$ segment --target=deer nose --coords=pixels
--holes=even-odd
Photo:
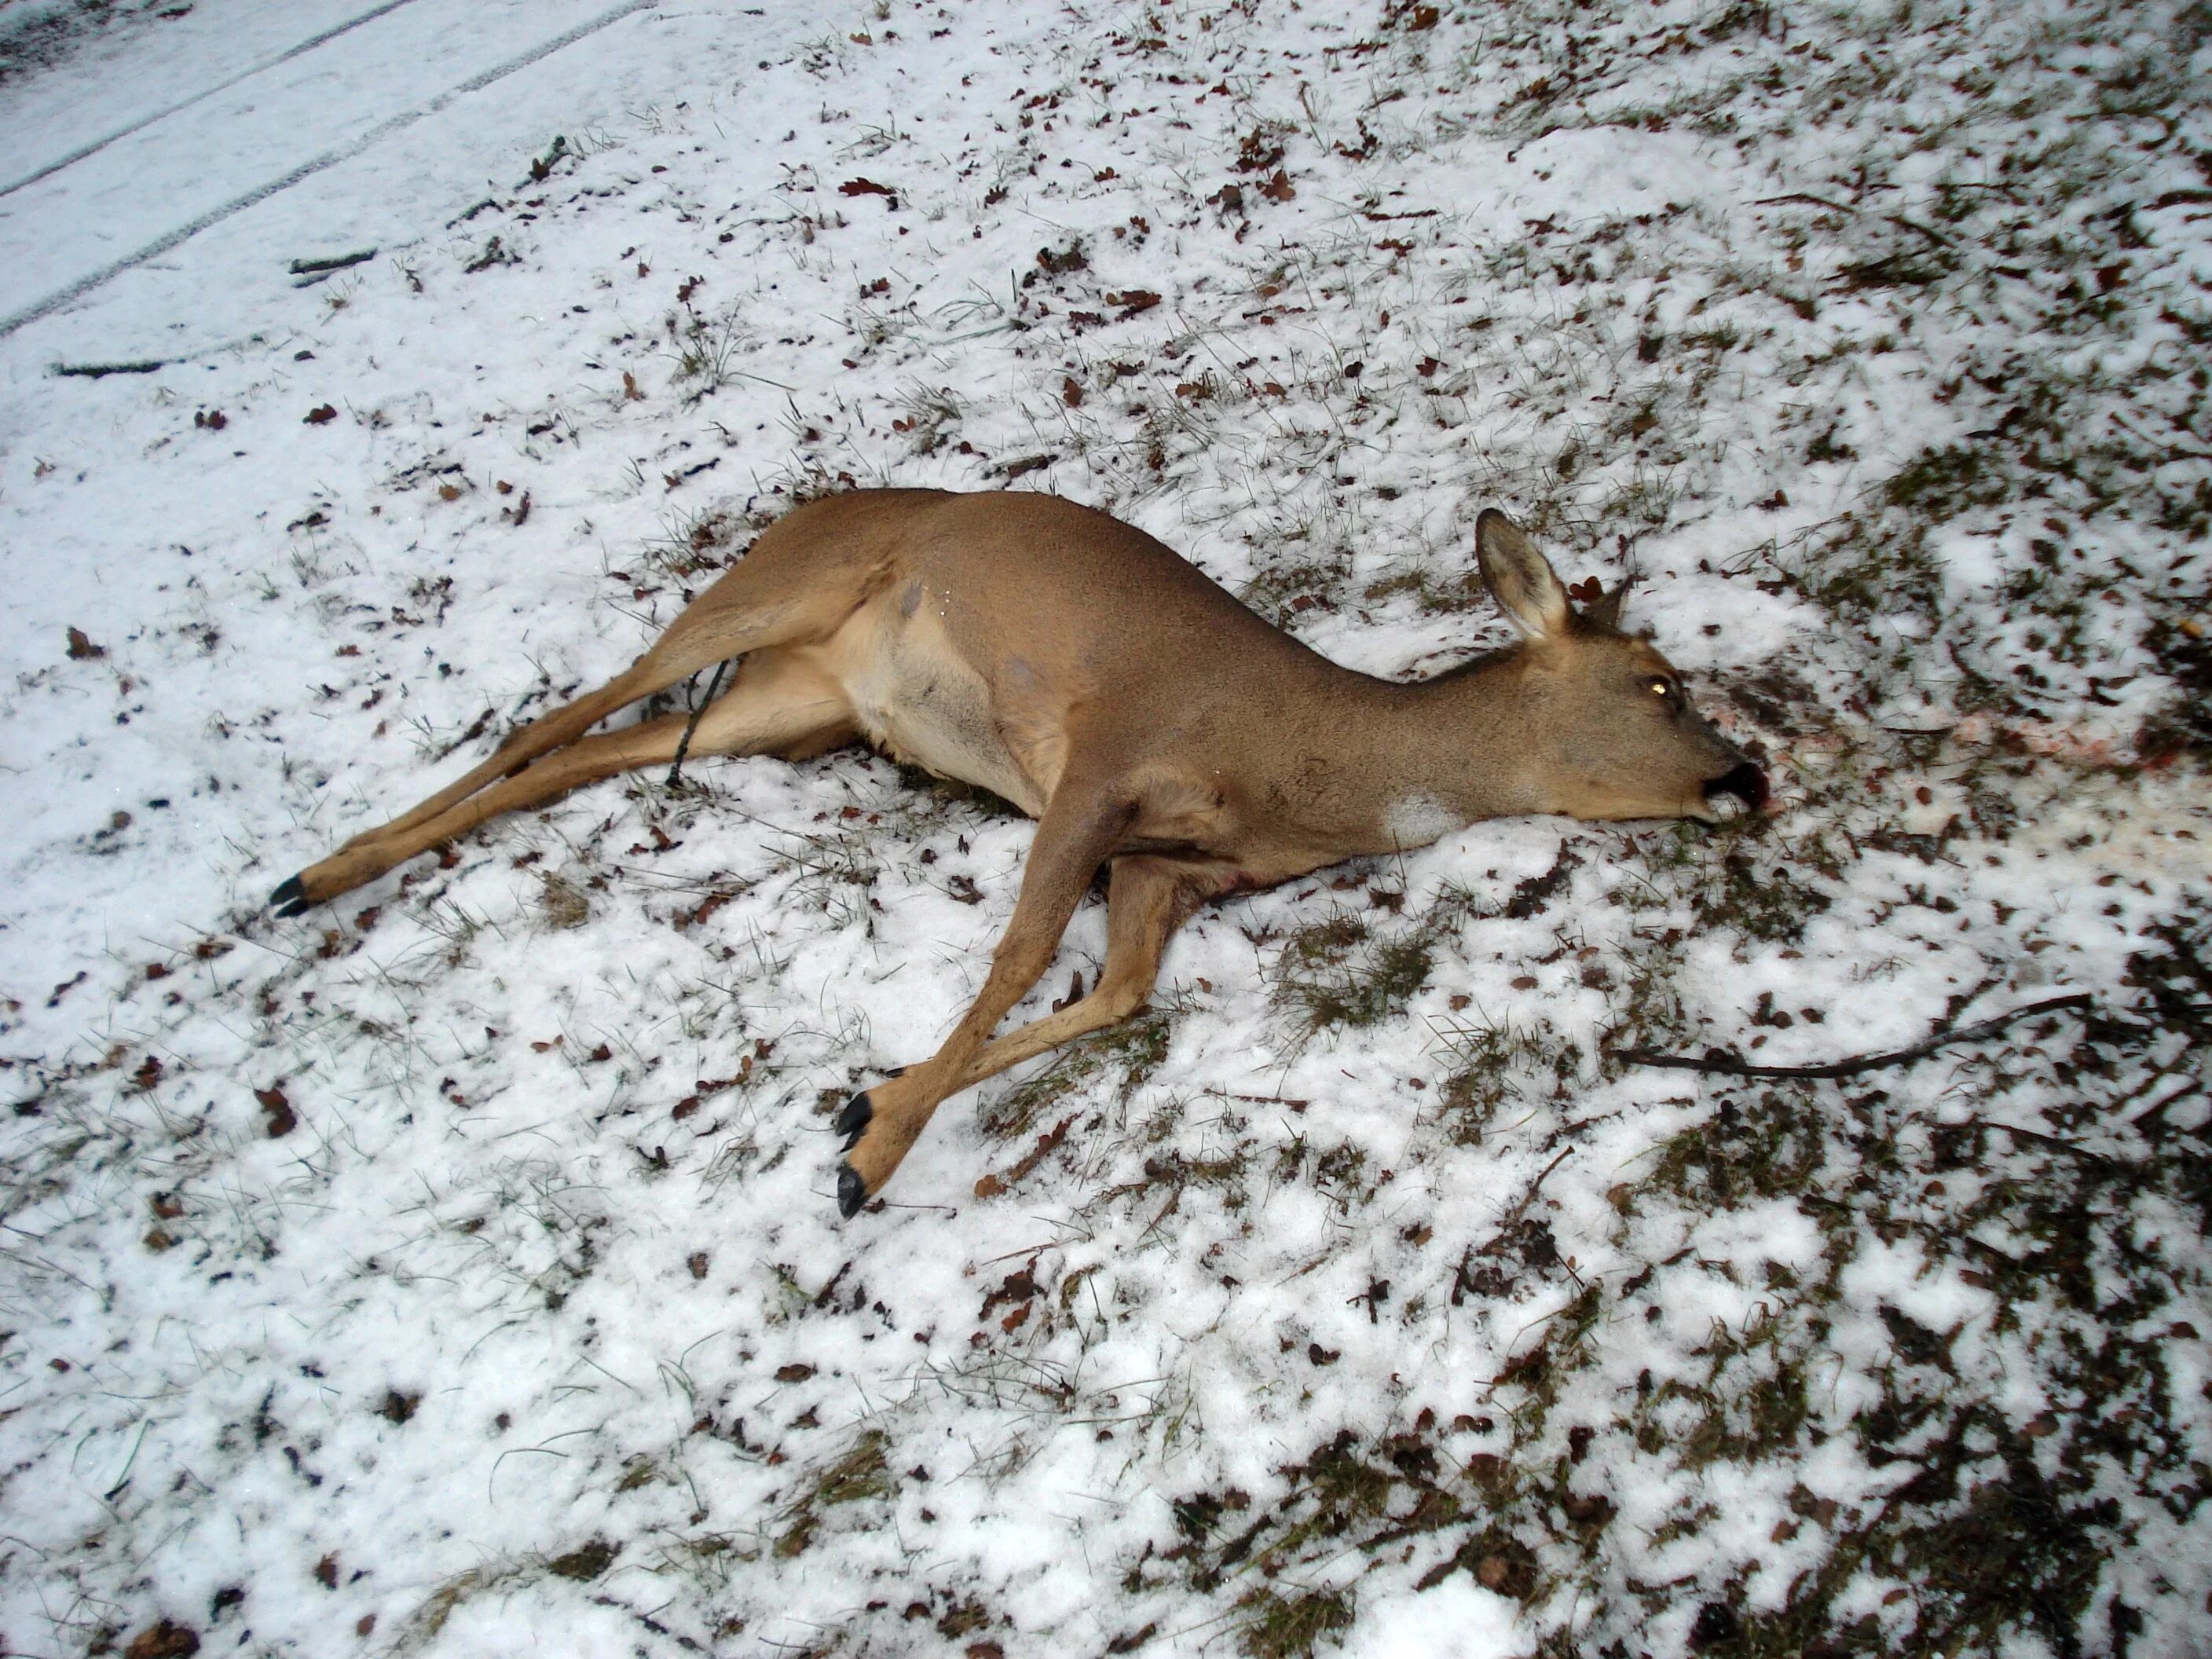
[[[1706,781],[1702,787],[1703,796],[1709,800],[1722,793],[1736,796],[1750,811],[1757,811],[1765,805],[1769,793],[1765,773],[1758,766],[1747,760],[1721,776]]]

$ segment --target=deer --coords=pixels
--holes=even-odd
[[[282,883],[270,902],[285,917],[350,890],[489,819],[621,773],[696,755],[806,759],[863,740],[900,761],[995,793],[1037,821],[1013,909],[979,992],[934,1054],[856,1093],[838,1115],[837,1207],[847,1220],[882,1191],[944,1101],[1012,1066],[1135,1015],[1151,998],[1168,942],[1202,904],[1364,855],[1399,854],[1497,816],[1560,814],[1587,820],[1725,819],[1767,805],[1765,773],[1694,708],[1674,666],[1647,641],[1620,628],[1626,580],[1579,606],[1529,538],[1503,511],[1484,509],[1474,528],[1479,574],[1520,640],[1416,682],[1389,681],[1341,666],[1275,627],[1158,539],[1104,513],[1044,493],[879,489],[825,495],[776,520],[621,674],[511,732],[491,757],[411,809]],[[1001,1036],[998,1026],[1048,969],[1066,928],[1102,868],[1106,872],[1107,955],[1087,995]],[[607,715],[714,668],[702,707],[586,736]]]

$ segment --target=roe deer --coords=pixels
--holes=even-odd
[[[1105,514],[1047,495],[885,489],[821,498],[780,520],[623,674],[512,733],[495,754],[418,806],[283,883],[270,901],[286,916],[353,888],[493,816],[683,752],[807,757],[863,738],[903,760],[998,793],[1039,821],[1012,916],[979,995],[934,1055],[854,1097],[836,1122],[848,1138],[836,1184],[846,1217],[882,1188],[943,1100],[1012,1066],[1133,1014],[1147,1001],[1168,939],[1206,899],[1284,881],[1350,857],[1413,848],[1488,816],[1561,813],[1586,819],[1722,816],[1724,795],[1757,811],[1767,797],[1765,775],[1692,709],[1671,665],[1648,643],[1616,629],[1620,588],[1578,612],[1547,561],[1502,513],[1485,510],[1475,532],[1482,580],[1525,638],[1521,644],[1416,684],[1395,684],[1340,667],[1270,625],[1163,544]],[[993,1031],[1047,969],[1071,916],[1101,865],[1109,865],[1107,961],[1091,994],[994,1041]],[[735,679],[697,715],[667,714],[596,737],[586,731],[623,706],[736,659]]]

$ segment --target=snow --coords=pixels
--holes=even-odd
[[[0,556],[6,558],[0,1121],[0,1633],[9,1653],[117,1651],[164,1618],[247,1653],[1297,1651],[1477,1656],[1708,1645],[1717,1620],[1986,1651],[2197,1652],[2205,1639],[2208,1306],[2202,1252],[2206,751],[2189,667],[2204,611],[2202,69],[2145,13],[2124,52],[2087,8],[1720,14],[1713,8],[776,6],[204,0],[176,17],[147,7],[0,85]],[[1012,906],[1030,827],[869,756],[690,762],[684,792],[640,775],[505,820],[293,922],[263,907],[276,882],[475,763],[503,731],[613,674],[795,496],[878,483],[1056,489],[1146,526],[1338,660],[1386,675],[1427,673],[1512,634],[1467,581],[1480,510],[1513,511],[1571,580],[1638,571],[1628,612],[1774,774],[1775,815],[1732,830],[1506,819],[1205,910],[1170,947],[1152,1021],[954,1100],[868,1212],[837,1221],[829,1117],[856,1086],[931,1051],[975,994]],[[1884,1052],[2078,990],[2100,1024],[2066,1012],[1832,1084],[1633,1066],[1638,1047],[1789,1067]],[[1301,1024],[1298,975],[1367,973],[1390,942],[1426,950],[1427,972],[1368,1024]],[[2069,1529],[2004,1543],[2026,1590],[1987,1626],[1982,1581],[1915,1554],[2030,1510]],[[1097,975],[1105,928],[1092,904],[1019,1018]]]
[[[1348,1649],[1381,1659],[1502,1659],[1516,1652],[1519,1644],[1504,1633],[1510,1620],[1510,1607],[1503,1599],[1461,1578],[1448,1581],[1428,1596],[1390,1602],[1357,1624],[1345,1640]]]

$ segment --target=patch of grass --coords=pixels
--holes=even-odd
[[[1864,627],[1883,618],[1906,617],[1932,629],[1944,620],[1942,570],[1927,548],[1927,524],[1902,519],[1893,523],[1880,514],[1846,514],[1778,543],[1768,543],[1737,561],[1736,569],[1747,572],[1765,562],[1776,571],[1775,592],[1790,586],[1844,622]]]
[[[1435,962],[1437,937],[1427,926],[1399,927],[1381,936],[1364,916],[1342,911],[1299,928],[1287,938],[1276,965],[1273,998],[1278,1010],[1287,1016],[1301,1040],[1339,1026],[1365,1028],[1397,1016],[1429,981]]]
[[[1663,1145],[1639,1187],[1699,1208],[1729,1207],[1801,1192],[1825,1160],[1826,1144],[1818,1114],[1802,1085],[1768,1090],[1754,1102],[1723,1099],[1709,1121],[1678,1133]]]
[[[1243,603],[1279,627],[1294,630],[1297,619],[1310,609],[1336,609],[1351,570],[1350,559],[1340,556],[1324,560],[1309,558],[1270,565],[1258,571],[1244,586],[1240,595]]]
[[[151,9],[146,6],[127,7],[115,0],[64,0],[64,3],[22,6],[15,9],[15,15],[0,20],[0,86],[14,78],[60,63],[96,37],[125,23],[144,21]]]
[[[1455,574],[1439,571],[1425,564],[1370,583],[1362,592],[1362,597],[1370,604],[1380,604],[1402,594],[1410,596],[1419,610],[1428,615],[1457,614],[1478,609],[1487,604],[1487,593],[1478,574],[1471,571]]]
[[[612,1564],[620,1550],[620,1546],[596,1537],[585,1545],[548,1561],[545,1569],[553,1575],[580,1583],[589,1582],[603,1575]]]
[[[784,1528],[773,1545],[773,1555],[787,1560],[803,1553],[813,1541],[824,1509],[889,1498],[896,1492],[897,1478],[889,1468],[885,1452],[890,1441],[884,1432],[873,1429],[864,1431],[844,1455],[819,1473],[808,1490],[784,1511]]]
[[[1370,1201],[1376,1187],[1369,1169],[1366,1150],[1346,1141],[1318,1154],[1313,1152],[1302,1134],[1277,1148],[1270,1173],[1277,1183],[1306,1179],[1329,1200],[1339,1214],[1347,1213],[1354,1200]]]
[[[1799,1486],[1790,1495],[1796,1518],[1781,1523],[1784,1541],[1808,1525],[1828,1527],[1837,1537],[1818,1567],[1797,1578],[1780,1607],[1750,1607],[1731,1585],[1722,1589],[1721,1613],[1701,1607],[1698,1628],[1728,1633],[1723,1651],[1767,1659],[1793,1659],[1799,1655],[1996,1654],[2009,1651],[2017,1635],[2030,1634],[2055,1653],[2081,1652],[2102,1562],[2118,1542],[2111,1501],[2069,1493],[2041,1472],[2034,1449],[1999,1413],[1977,1404],[1951,1415],[1937,1440],[1912,1452],[1918,1472],[1862,1524],[1842,1519],[1835,1504]],[[1850,1615],[1838,1603],[1869,1581],[1887,1598],[1911,1603],[1910,1632],[1903,1643],[1869,1614]],[[2108,1626],[2121,1633],[2134,1626],[2134,1616],[2123,1601],[2113,1605]]]
[[[557,930],[574,929],[586,924],[591,918],[590,900],[581,886],[558,873],[548,872],[542,877],[538,902],[540,912],[549,927]]]
[[[1589,1549],[1611,1518],[1612,1505],[1566,1491],[1564,1464],[1537,1475],[1514,1460],[1485,1452],[1456,1467],[1436,1442],[1434,1413],[1424,1412],[1412,1426],[1369,1437],[1342,1429],[1279,1471],[1285,1486],[1279,1500],[1264,1504],[1237,1488],[1198,1492],[1171,1504],[1180,1540],[1156,1558],[1177,1565],[1196,1588],[1211,1591],[1236,1576],[1261,1581],[1238,1598],[1237,1607],[1259,1610],[1258,1630],[1287,1645],[1251,1650],[1305,1654],[1334,1626],[1306,1622],[1324,1609],[1304,1605],[1312,1591],[1284,1589],[1292,1576],[1357,1553],[1376,1562],[1397,1559],[1415,1540],[1457,1534],[1457,1542],[1419,1582],[1424,1590],[1462,1569],[1487,1589],[1533,1603],[1551,1581],[1539,1552],[1559,1530],[1553,1514],[1562,1511],[1578,1550]],[[1599,1317],[1595,1288],[1559,1315],[1552,1338],[1528,1353],[1498,1382],[1546,1399],[1580,1363],[1576,1355]],[[1155,1555],[1150,1547],[1123,1580],[1133,1593],[1155,1582],[1145,1570]],[[1541,1434],[1541,1406],[1531,1414],[1530,1437]]]
[[[1836,1431],[1826,1379],[1850,1363],[1831,1343],[1844,1270],[1869,1239],[1914,1243],[1936,1273],[1946,1262],[1989,1293],[1997,1335],[2033,1354],[2045,1396],[2065,1407],[2031,1417],[1989,1392],[2001,1378],[1973,1372],[1956,1338],[1884,1303],[1875,1310],[1889,1349],[1880,1364],[1857,1367],[1874,1391],[1847,1421],[1860,1459],[1910,1473],[1856,1506],[1796,1487],[1774,1535],[1783,1543],[1810,1527],[1826,1534],[1816,1566],[1795,1579],[1780,1605],[1752,1606],[1735,1577],[1693,1589],[1704,1648],[1742,1654],[2000,1654],[2027,1636],[2054,1652],[2086,1652],[2140,1627],[2125,1593],[2105,1601],[2100,1564],[2140,1542],[2145,1510],[2124,1507],[2130,1494],[2185,1523],[2212,1494],[2169,1372],[2164,1311],[2190,1272],[2141,1218],[2195,1191],[2204,1131],[2144,1122],[2116,1157],[2035,1127],[2024,1134],[1979,1121],[1980,1102],[2004,1100],[2012,1121],[2031,1075],[2046,1101],[2045,1122],[2072,1133],[2115,1121],[2110,1102],[2172,1087],[2174,1032],[2203,1032],[2212,1006],[2203,927],[2180,925],[2136,956],[2127,975],[2144,998],[2135,1020],[2042,1024],[2019,1037],[2020,1054],[1974,1056],[1956,1066],[1942,1122],[1923,1121],[1880,1088],[1730,1086],[1708,1123],[1671,1141],[1644,1187],[1619,1200],[1642,1206],[1659,1188],[1686,1207],[1796,1199],[1828,1241],[1813,1273],[1768,1263],[1758,1304],[1740,1328],[1718,1324],[1696,1352],[1701,1371],[1640,1380],[1628,1423],[1638,1452],[1686,1468],[1787,1462]],[[1658,1272],[1734,1273],[1727,1265],[1677,1260],[1646,1268],[1622,1285],[1624,1300],[1639,1297]],[[1665,1537],[1696,1537],[1718,1517],[1691,1506],[1661,1526]],[[1956,1182],[1971,1195],[1953,1207],[1934,1201]],[[1870,1591],[1897,1619],[1864,1614]]]
[[[681,583],[690,578],[721,568],[735,556],[728,552],[750,526],[743,519],[723,508],[677,509],[662,515],[663,534],[641,543],[637,557],[647,568]]]
[[[1353,1618],[1352,1598],[1340,1591],[1307,1591],[1286,1597],[1267,1589],[1257,1589],[1241,1597],[1237,1607],[1246,1616],[1238,1634],[1239,1651],[1255,1659],[1300,1659],[1315,1652],[1323,1638],[1350,1628]]]
[[[697,403],[737,379],[743,372],[738,365],[757,348],[758,341],[733,311],[711,319],[687,310],[683,320],[676,325],[675,368],[677,381],[684,387],[684,402]]]
[[[783,831],[773,853],[776,865],[791,876],[791,896],[844,924],[869,922],[868,899],[881,874],[871,837],[856,831],[834,830],[818,832]]]
[[[1941,522],[2005,500],[2012,483],[1979,447],[1948,446],[1924,451],[1886,482],[1881,491],[1884,503],[1930,521]]]
[[[1732,324],[1723,324],[1703,329],[1686,331],[1679,337],[1680,345],[1690,349],[1723,353],[1734,349],[1742,340],[1741,331]]]
[[[1640,1395],[1632,1415],[1638,1448],[1651,1455],[1669,1454],[1686,1468],[1700,1469],[1717,1461],[1750,1465],[1799,1453],[1809,1415],[1814,1356],[1806,1316],[1794,1307],[1787,1314],[1761,1304],[1740,1331],[1718,1324],[1699,1352],[1709,1369],[1703,1382],[1671,1377]]]
[[[1829,895],[1808,881],[1793,857],[1785,860],[1778,850],[1738,839],[1729,842],[1692,898],[1698,927],[1729,928],[1750,939],[1780,944],[1798,943],[1808,919],[1828,909],[1832,902]]]
[[[459,1606],[482,1594],[514,1586],[529,1576],[524,1568],[514,1565],[490,1565],[469,1569],[447,1580],[434,1590],[401,1627],[399,1645],[403,1648],[427,1644],[440,1633]]]
[[[1173,1029],[1171,1013],[1163,1007],[1146,1010],[1118,1024],[1060,1048],[1043,1069],[988,1101],[981,1109],[981,1122],[986,1134],[1004,1140],[1030,1133],[1048,1109],[1112,1067],[1122,1073],[1118,1095],[1124,1103],[1164,1062]]]
[[[1314,1448],[1306,1457],[1280,1468],[1286,1488],[1279,1502],[1255,1506],[1251,1495],[1239,1489],[1200,1492],[1171,1504],[1180,1542],[1159,1554],[1159,1560],[1177,1565],[1199,1589],[1214,1589],[1236,1574],[1277,1583],[1291,1570],[1330,1559],[1348,1548],[1370,1549],[1455,1526],[1468,1510],[1473,1492],[1447,1467],[1431,1439],[1432,1419],[1415,1428],[1365,1441],[1355,1430],[1341,1430]],[[1145,1582],[1140,1562],[1128,1587],[1135,1589]]]
[[[1437,1028],[1442,1048],[1449,1058],[1450,1069],[1438,1086],[1437,1099],[1448,1139],[1457,1145],[1477,1146],[1506,1101],[1524,1097],[1525,1085],[1540,1072],[1548,1071],[1558,1079],[1571,1074],[1579,1060],[1579,1051],[1571,1044],[1548,1038],[1539,1030],[1489,1018],[1479,1014],[1466,1022],[1440,1022]]]
[[[1249,1203],[1247,1184],[1252,1158],[1246,1148],[1237,1147],[1215,1157],[1192,1157],[1173,1148],[1147,1155],[1141,1164],[1141,1180],[1107,1188],[1097,1201],[1100,1205],[1137,1198],[1149,1199],[1165,1188],[1170,1206],[1179,1206],[1183,1189],[1189,1188],[1210,1188],[1219,1194],[1223,1207],[1232,1212],[1243,1210]]]
[[[1615,954],[1614,993],[1608,999],[1608,1018],[1596,1044],[1601,1063],[1609,1073],[1616,1067],[1611,1057],[1626,1048],[1665,1048],[1686,1038],[1684,1009],[1674,983],[1680,965],[1680,929],[1668,928],[1654,934],[1637,932],[1621,942]]]
[[[936,453],[948,441],[948,434],[963,420],[967,405],[950,386],[931,388],[915,381],[903,388],[896,401],[897,412],[891,417],[892,430],[906,434],[913,454],[922,457]]]

